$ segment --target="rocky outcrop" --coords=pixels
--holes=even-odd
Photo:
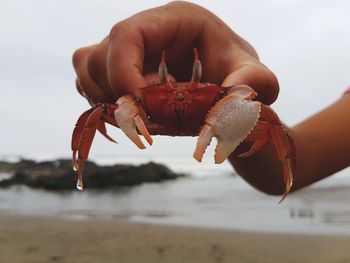
[[[72,164],[70,160],[61,160],[38,162],[31,160],[23,160],[16,163],[12,163],[0,161],[0,172],[12,173],[13,176],[0,181],[0,187],[6,187],[14,185],[26,185],[30,187],[51,190],[75,190],[76,180],[76,173],[72,169]],[[84,184],[86,189],[103,188],[110,188],[124,186],[131,186],[138,185],[145,182],[161,182],[161,181],[174,179],[184,175],[173,172],[165,166],[151,162],[137,166],[133,165],[123,165],[101,166],[89,161],[85,163],[84,174]]]

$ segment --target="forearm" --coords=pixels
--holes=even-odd
[[[349,138],[350,132],[350,98],[349,94],[342,97],[330,106],[294,127],[293,130],[296,142],[298,144],[299,150],[297,159],[298,161],[295,185],[298,188],[308,185],[333,174],[345,168],[350,165],[350,142]]]
[[[248,157],[239,157],[238,155],[246,151],[250,148],[251,144],[249,143],[242,143],[237,150],[236,150],[229,156],[228,160],[234,167],[237,173],[246,181],[254,187],[259,190],[269,194],[273,194],[280,195],[284,193],[285,187],[283,179],[283,169],[282,164],[279,160],[274,149],[274,147],[271,142],[266,145],[259,151],[252,155]]]
[[[296,169],[292,191],[302,188],[326,177],[346,167],[350,164],[350,140],[348,139],[350,132],[350,95],[346,95],[330,106],[317,114],[311,117],[294,127],[288,129],[294,141],[296,148]],[[243,158],[238,157],[239,153],[246,151],[249,145],[245,143],[228,158],[240,176],[257,189],[270,194],[281,194],[284,192],[283,169],[282,164],[278,158],[271,142],[265,146],[258,152],[249,157]]]

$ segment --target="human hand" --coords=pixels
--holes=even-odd
[[[215,83],[224,86],[233,86],[241,84],[247,84],[257,91],[259,100],[266,104],[270,104],[278,97],[278,82],[274,74],[265,66],[259,62],[258,56],[252,46],[236,34],[222,21],[212,13],[204,8],[191,3],[175,1],[165,5],[138,13],[116,24],[111,30],[109,35],[101,43],[77,50],[73,56],[73,63],[77,76],[77,88],[86,96],[90,103],[105,102],[113,102],[119,97],[126,94],[133,94],[142,99],[140,88],[158,81],[157,72],[162,50],[166,49],[168,70],[178,81],[189,81],[193,62],[193,47],[197,48],[203,67],[202,81]]]

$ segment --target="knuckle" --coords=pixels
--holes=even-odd
[[[165,5],[164,7],[167,8],[171,8],[172,12],[174,8],[174,10],[177,10],[177,12],[183,13],[184,11],[189,13],[196,12],[207,12],[207,10],[201,6],[197,4],[191,2],[176,0],[178,1],[172,1]]]
[[[86,53],[85,49],[87,48],[81,48],[74,51],[72,58],[72,62],[75,69],[76,69],[81,65]]]
[[[126,21],[123,21],[119,22],[112,27],[109,34],[109,38],[112,39],[116,38],[117,37],[122,35],[130,29],[129,26]]]
[[[174,1],[172,1],[167,4],[168,6],[172,6],[187,7],[192,7],[196,6],[196,5],[190,2],[178,0]]]

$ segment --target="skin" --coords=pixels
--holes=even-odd
[[[158,79],[158,75],[152,74],[152,72],[157,72],[162,50],[166,49],[168,71],[176,76],[177,81],[190,81],[193,58],[193,48],[197,47],[203,67],[203,75],[202,80],[227,85],[247,84],[251,86],[258,92],[260,100],[267,104],[271,104],[277,97],[279,88],[277,80],[273,73],[259,61],[256,52],[250,45],[231,30],[223,21],[207,10],[199,6],[185,2],[171,2],[169,4],[141,12],[126,19],[114,25],[109,34],[101,43],[77,50],[73,56],[73,64],[81,86],[86,94],[94,103],[107,101],[114,102],[119,96],[131,93],[143,99],[138,89]]]
[[[296,148],[296,170],[291,191],[295,191],[327,177],[349,166],[350,164],[350,140],[347,139],[349,135],[350,127],[350,120],[349,116],[350,108],[350,93],[340,97],[339,100],[297,125],[288,129],[294,141]],[[249,183],[257,189],[269,194],[280,195],[284,193],[284,182],[282,176],[282,166],[278,158],[271,143],[250,157],[244,158],[237,157],[237,154],[246,150],[249,145],[243,145],[229,157],[229,160],[241,176]]]
[[[202,80],[227,86],[246,84],[258,92],[258,100],[268,105],[277,99],[279,88],[277,78],[267,67],[260,62],[257,54],[250,44],[232,31],[228,26],[211,12],[195,4],[180,1],[176,1],[165,5],[138,13],[114,25],[109,35],[98,44],[78,49],[73,56],[73,63],[77,76],[77,85],[91,103],[104,102],[115,102],[121,95],[132,94],[144,101],[139,89],[159,80],[157,72],[162,49],[166,50],[168,71],[172,73],[171,79],[179,81],[190,81],[191,69],[193,61],[193,47],[197,48],[203,67]],[[346,140],[350,130],[350,119],[346,114],[350,109],[350,94],[343,97],[329,107],[298,125],[289,129],[297,149],[297,166],[292,190],[296,190],[330,175],[350,165],[350,140]],[[269,194],[282,194],[284,190],[281,162],[277,158],[272,145],[267,145],[259,152],[248,158],[237,158],[239,153],[245,150],[250,146],[244,143],[228,159],[241,176],[254,187]]]

